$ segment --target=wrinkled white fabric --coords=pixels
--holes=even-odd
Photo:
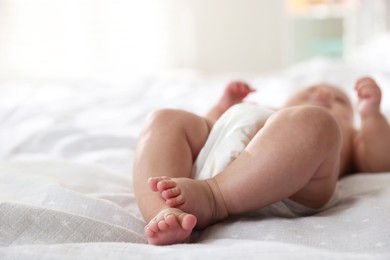
[[[247,103],[242,103],[232,107],[221,116],[221,118],[216,121],[204,146],[201,150],[195,162],[193,169],[193,178],[198,179],[205,179],[213,177],[222,171],[242,152],[249,142],[257,132],[264,124],[267,119],[273,112],[272,110],[258,105]]]

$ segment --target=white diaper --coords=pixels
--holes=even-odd
[[[264,124],[267,118],[274,112],[270,109],[253,104],[247,103],[242,103],[232,107],[221,116],[214,125],[206,142],[205,145],[200,152],[195,162],[193,169],[193,178],[198,179],[206,179],[214,176],[224,170],[230,162],[231,162],[242,152],[249,142],[257,132]]]
[[[253,104],[247,103],[242,103],[232,107],[221,116],[214,125],[206,142],[199,154],[195,162],[192,173],[194,179],[205,179],[213,177],[224,170],[244,149],[253,137],[263,126],[265,122],[273,112],[271,109]],[[336,203],[338,191],[326,206],[319,210],[306,207],[288,199],[275,203],[260,210],[262,213],[276,215],[286,217],[295,217],[309,215],[313,214],[330,207]]]

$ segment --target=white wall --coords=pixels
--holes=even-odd
[[[350,16],[348,18],[346,25],[346,27],[349,39],[349,46],[352,50],[356,47],[360,45],[365,44],[369,40],[376,35],[383,33],[390,30],[390,0],[378,0],[374,1],[370,0],[360,0],[359,9]]]
[[[175,61],[174,66],[194,68],[207,73],[244,72],[257,73],[282,67],[283,55],[282,50],[283,0],[170,0],[173,15],[171,19],[175,39],[174,49]]]
[[[124,79],[138,76],[139,74],[155,72],[169,65],[171,57],[168,53],[169,41],[167,34],[166,19],[168,15],[165,0],[27,0],[0,0],[0,79],[70,79]]]
[[[296,52],[289,28],[289,18],[285,15],[284,0],[95,0],[0,0],[0,79],[13,78],[90,78],[126,79],[144,73],[164,72],[165,70],[190,69],[210,74],[217,73],[261,73],[281,68],[291,64],[290,53]],[[352,26],[350,40],[360,35],[365,39],[370,38],[364,32],[374,32],[382,29],[383,19],[378,19],[389,14],[389,0],[362,0],[361,14],[356,17],[357,22]],[[351,41],[353,46],[357,41]]]
[[[98,1],[82,0],[0,0],[0,78],[109,78],[128,78],[140,74],[166,70],[189,69],[206,73],[228,73],[232,72],[259,73],[280,68],[283,64],[283,0],[114,0],[102,0]]]

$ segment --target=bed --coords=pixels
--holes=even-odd
[[[286,95],[298,87],[321,81],[341,84],[352,97],[353,80],[362,75],[371,75],[379,82],[383,91],[382,110],[390,119],[390,54],[385,46],[390,46],[389,36],[365,46],[358,55],[342,60],[316,58],[277,72],[259,75],[227,75],[209,76],[194,74],[175,76],[150,76],[127,82],[61,81],[1,81],[0,102],[0,259],[137,259],[154,258],[185,259],[210,258],[242,259],[253,258],[276,259],[390,259],[390,173],[354,175],[340,180],[341,200],[335,207],[312,216],[301,218],[283,218],[265,214],[249,214],[216,224],[194,234],[194,243],[168,246],[147,246],[143,230],[145,224],[137,208],[132,189],[132,166],[137,136],[148,113],[153,110],[164,107],[179,108],[202,114],[216,101],[227,82],[236,78],[244,79],[258,90],[246,102],[257,102],[269,106],[277,106],[282,103]]]

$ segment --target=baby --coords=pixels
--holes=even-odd
[[[390,161],[387,157],[390,151],[390,127],[384,115],[380,112],[381,90],[373,79],[365,77],[357,81],[355,87],[358,99],[358,109],[361,119],[361,127],[358,131],[354,129],[352,104],[347,95],[338,88],[327,84],[319,84],[300,91],[290,97],[282,108],[272,113],[260,127],[243,151],[222,171],[207,179],[197,180],[192,178],[192,169],[195,161],[206,142],[214,124],[221,115],[232,106],[241,102],[253,89],[243,82],[237,81],[229,84],[219,102],[203,117],[182,110],[166,109],[158,110],[150,115],[138,141],[134,169],[134,190],[139,208],[146,221],[145,233],[150,244],[162,245],[188,242],[193,229],[201,229],[234,215],[250,212],[286,199],[310,209],[320,209],[329,202],[334,193],[338,179],[345,175],[356,172],[378,172],[390,170]]]

